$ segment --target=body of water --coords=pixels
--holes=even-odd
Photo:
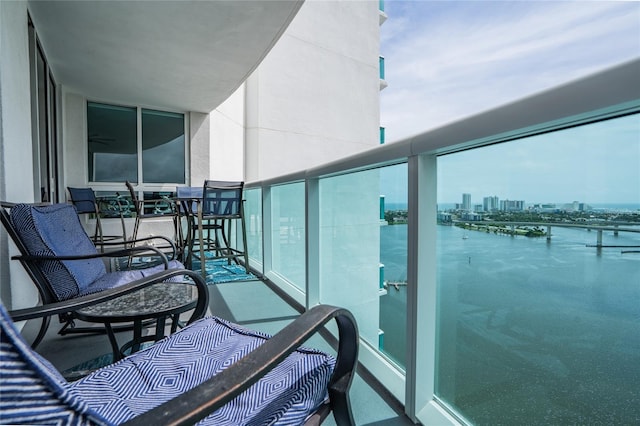
[[[640,424],[640,257],[639,248],[596,248],[586,246],[596,244],[597,232],[580,229],[553,227],[551,241],[541,238],[516,237],[464,230],[453,226],[438,226],[438,282],[439,286],[437,387],[439,396],[462,412],[472,423],[483,424]],[[385,353],[401,364],[405,361],[405,334],[406,288],[398,287],[381,298],[381,327],[385,333]],[[406,224],[381,227],[381,257],[387,280],[406,280]],[[640,234],[620,232],[618,236],[604,232],[603,245],[640,246]]]

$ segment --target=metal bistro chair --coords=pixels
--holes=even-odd
[[[100,208],[98,201],[92,188],[81,188],[67,187],[71,201],[79,215],[94,215],[95,219],[95,229],[93,233],[92,239],[96,245],[100,246],[101,250],[104,250],[105,242],[113,243],[122,240],[122,244],[126,246],[127,240],[126,229],[124,217],[124,211],[118,199],[115,200],[118,206],[116,213],[120,217],[122,231],[122,235],[104,235],[102,227],[101,217],[103,213]]]
[[[132,239],[137,240],[141,222],[148,219],[169,218],[173,219],[174,233],[173,243],[179,241],[178,218],[178,212],[176,211],[175,204],[170,198],[165,197],[160,200],[149,201],[145,201],[138,198],[136,191],[130,182],[126,180],[125,184],[129,191],[136,214],[134,228],[132,234]],[[158,248],[165,249],[169,247],[164,246]],[[178,257],[181,257],[181,253],[178,253]],[[148,212],[149,208],[153,211]]]
[[[206,276],[205,265],[207,258],[205,252],[213,252],[213,256],[208,259],[226,259],[229,265],[232,260],[240,264],[239,258],[243,260],[245,269],[249,274],[249,264],[247,248],[246,226],[245,222],[243,201],[243,192],[244,182],[232,181],[218,181],[206,180],[203,185],[202,200],[197,206],[197,211],[191,224],[191,234],[197,233],[199,249],[198,253],[193,248],[196,238],[189,238],[189,259],[193,256],[200,259],[202,274]],[[231,241],[232,226],[234,222],[239,223],[242,241],[242,247],[232,246]],[[207,234],[205,239],[205,230]]]

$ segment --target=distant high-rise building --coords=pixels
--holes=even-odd
[[[525,204],[524,200],[501,200],[500,203],[500,210],[509,212],[516,211],[523,211],[524,209],[524,204]]]
[[[499,197],[495,196],[492,196],[488,197],[484,197],[483,200],[483,210],[489,212],[498,210],[500,205],[499,202]]]
[[[465,193],[463,193],[462,196],[462,209],[467,211],[471,211],[471,194]]]

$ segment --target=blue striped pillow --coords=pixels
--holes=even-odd
[[[97,251],[93,243],[86,233],[73,206],[68,204],[56,204],[45,206],[36,206],[25,204],[18,204],[11,209],[11,221],[28,251],[30,255],[67,256],[95,254]],[[66,300],[85,293],[85,289],[93,282],[106,273],[106,267],[100,258],[69,261],[44,261],[41,268],[49,284],[55,293],[59,300]]]

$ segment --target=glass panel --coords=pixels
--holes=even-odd
[[[293,184],[271,187],[272,219],[272,269],[301,290],[306,291],[305,285],[306,281],[306,266],[305,255],[306,251],[305,224],[305,186],[303,182]]]
[[[634,424],[640,416],[640,331],[640,132],[640,116],[634,115],[445,156],[438,159],[438,196],[439,206],[438,267],[439,307],[438,312],[437,395],[475,424]]]
[[[127,180],[134,183],[138,181],[137,136],[137,127],[136,108],[122,107],[89,102],[87,107],[88,149],[89,180],[93,182],[123,182]]]
[[[247,238],[248,252],[250,260],[256,260],[261,264],[263,263],[262,242],[262,192],[261,188],[252,188],[244,190],[245,204],[245,215],[247,222]]]
[[[406,332],[407,282],[407,230],[408,196],[407,163],[380,169],[381,190],[380,203],[380,325],[379,349],[395,362],[404,368],[406,364]]]
[[[146,110],[142,110],[142,147],[143,183],[185,183],[185,127],[183,114]]]
[[[320,210],[320,260],[320,302],[344,307],[350,310],[356,318],[361,337],[377,348],[379,343],[380,315],[380,175],[379,170],[369,170],[351,174],[321,179],[319,184]]]

